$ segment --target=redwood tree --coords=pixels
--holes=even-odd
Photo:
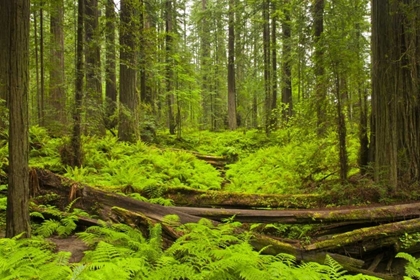
[[[372,98],[372,147],[374,154],[375,180],[385,184],[395,191],[398,185],[407,184],[411,185],[420,180],[420,96],[419,92],[420,80],[420,47],[418,43],[420,39],[420,7],[416,0],[372,0],[372,83],[373,87]]]
[[[117,99],[116,76],[116,55],[115,36],[116,18],[115,5],[114,0],[106,0],[106,25],[105,29],[106,39],[106,64],[105,68],[106,76],[106,96],[105,105],[106,111],[105,128],[110,129],[115,128],[116,124],[113,120],[113,116],[117,107],[116,105]]]
[[[236,105],[236,96],[235,75],[235,45],[234,22],[235,24],[234,17],[234,10],[235,0],[229,0],[229,9],[228,44],[228,124],[230,130],[234,130],[237,128]]]
[[[64,0],[55,0],[50,2],[51,11],[50,22],[51,39],[50,40],[50,60],[51,66],[49,69],[50,80],[49,81],[49,97],[50,113],[48,116],[48,126],[52,132],[59,135],[64,132],[63,129],[66,122],[66,115],[65,108],[66,102],[65,85],[64,50]]]
[[[137,109],[139,101],[136,90],[136,66],[137,60],[136,43],[136,36],[137,24],[135,20],[135,4],[136,0],[122,0],[120,3],[121,7],[120,14],[120,43],[121,47],[120,52],[120,93],[119,97],[120,103],[120,108],[118,132],[118,136],[120,140],[134,142],[137,138],[138,134]]]
[[[30,5],[29,0],[13,0],[15,1],[2,0],[0,3],[0,10],[8,12],[8,30],[1,32],[5,37],[0,38],[0,41],[6,40],[10,56],[5,60],[1,62],[6,64],[7,74],[7,90],[9,101],[9,151],[8,186],[6,221],[6,237],[12,237],[24,232],[26,237],[30,237],[29,211],[28,207],[29,195],[29,174],[28,161],[29,157],[28,108],[29,60],[29,25]]]

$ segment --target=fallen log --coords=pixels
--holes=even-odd
[[[38,186],[39,190],[31,192],[36,193],[45,194],[51,191],[59,195],[54,204],[63,209],[77,198],[79,198],[74,205],[75,206],[97,215],[106,220],[109,216],[112,207],[119,207],[140,212],[147,216],[162,223],[164,216],[172,214],[178,215],[182,223],[196,222],[200,221],[200,217],[185,214],[175,209],[168,208],[163,206],[140,201],[132,198],[80,184],[56,175],[49,171],[37,169],[36,172],[39,182]]]
[[[377,223],[398,221],[411,219],[420,217],[420,203],[413,203],[409,204],[403,204],[387,206],[362,207],[346,209],[339,209],[299,210],[254,210],[232,209],[203,208],[191,207],[168,207],[191,215],[203,217],[214,220],[221,221],[225,219],[233,217],[237,221],[249,223],[274,223],[301,224],[324,223],[341,222],[345,221],[343,225],[355,223],[369,223],[373,222]]]
[[[168,188],[160,191],[161,197],[171,199],[175,205],[180,206],[211,207],[238,208],[242,208],[246,209],[253,208],[309,208],[320,207],[324,205],[323,198],[322,196],[315,194],[279,195],[273,194],[260,194],[238,193],[231,192],[210,190],[206,191],[189,188]],[[151,198],[148,191],[145,190],[138,193],[147,198]]]
[[[65,179],[45,170],[36,170],[31,176],[31,193],[35,195],[46,194],[52,192],[56,193],[55,204],[63,209],[75,199],[79,198],[74,205],[88,212],[96,214],[104,220],[112,219],[130,223],[134,218],[143,222],[138,223],[137,227],[142,227],[144,231],[150,225],[150,221],[165,224],[165,215],[174,214],[178,216],[180,223],[197,222],[202,218],[198,215],[193,215],[184,207],[165,207],[144,202],[120,195],[84,185]],[[340,262],[347,271],[362,271],[363,261],[344,255],[359,250],[361,245],[366,254],[384,246],[392,246],[398,249],[398,235],[420,231],[420,218],[386,224],[367,228],[357,229],[347,233],[334,235],[314,243],[303,246],[299,244],[290,244],[259,234],[254,234],[251,244],[258,250],[264,249],[264,253],[270,254],[287,253],[295,256],[298,260],[311,261],[320,261],[326,254],[337,253],[342,253]],[[396,212],[390,215],[390,209],[403,209],[398,207],[420,206],[415,204],[405,204],[407,205],[377,207],[375,212],[379,218],[381,213],[392,221],[398,216]],[[368,213],[368,207],[349,209],[337,209],[337,211],[356,211]],[[168,233],[168,240],[177,239],[176,233],[171,231],[169,226]],[[326,210],[316,210],[311,214],[325,211],[325,220],[332,209]],[[336,219],[345,212],[335,212],[331,219]],[[259,214],[272,212],[257,210],[246,210]],[[376,275],[377,273],[368,270],[363,272],[369,275]],[[315,219],[319,219],[319,215],[311,215]],[[347,213],[350,220],[354,221],[349,213]],[[199,208],[192,211],[205,211]],[[383,279],[392,279],[385,275]],[[306,210],[306,215],[312,211]],[[240,211],[231,209],[228,211]]]
[[[321,241],[305,246],[305,249],[309,251],[314,250],[332,250],[356,243],[364,242],[377,242],[383,240],[392,240],[392,237],[397,237],[402,235],[406,233],[420,232],[420,218],[404,221],[396,222],[365,228],[357,229],[350,232],[339,234],[333,236],[329,239]],[[376,245],[375,248],[371,248],[371,250],[376,249]],[[382,242],[379,246],[383,246]]]

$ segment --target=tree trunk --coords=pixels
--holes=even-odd
[[[145,0],[141,0],[140,23],[141,34],[140,39],[141,40],[140,47],[140,61],[141,59],[140,68],[140,88],[141,102],[145,105],[148,111],[147,113],[150,114],[155,111],[154,104],[153,92],[150,86],[151,71],[152,61],[150,57],[153,51],[154,46],[154,42],[152,40],[154,33],[154,29],[151,25],[151,20],[152,20],[148,14],[147,4],[146,4]]]
[[[61,135],[65,132],[64,129],[66,125],[66,105],[64,56],[64,4],[63,0],[55,0],[50,3],[51,10],[50,23],[51,40],[50,38],[50,63],[51,67],[49,69],[50,76],[49,83],[49,107],[48,126],[53,135]]]
[[[201,92],[203,117],[202,118],[202,128],[207,127],[207,124],[211,123],[211,106],[209,106],[210,95],[209,84],[210,82],[208,77],[210,73],[210,69],[209,65],[211,60],[210,47],[210,42],[209,38],[210,34],[209,27],[209,20],[207,17],[208,14],[207,9],[207,0],[201,0],[201,11],[204,15],[201,21],[200,32],[201,30],[200,37],[201,46],[200,51],[200,58],[201,66],[200,70],[201,80]]]
[[[28,105],[29,83],[29,28],[30,6],[29,0],[17,0],[13,1],[0,1],[0,10],[4,10],[9,13],[8,20],[9,32],[6,31],[6,38],[0,39],[9,39],[8,44],[10,57],[2,63],[7,64],[8,72],[9,119],[9,157],[8,180],[8,188],[6,218],[6,237],[10,238],[24,232],[24,236],[30,237],[31,231],[29,220],[29,210],[28,206],[29,196],[29,170],[28,166],[29,154],[29,130]]]
[[[234,34],[235,25],[234,12],[235,0],[229,0],[229,13],[228,36],[228,96],[228,125],[230,130],[236,130],[237,126],[236,105],[236,101],[235,68],[235,32]]]
[[[106,16],[105,34],[106,38],[106,65],[105,69],[106,81],[106,86],[105,113],[106,114],[105,121],[105,128],[109,130],[115,128],[117,124],[114,114],[115,114],[117,107],[116,68],[116,55],[115,38],[116,18],[115,5],[114,0],[107,0],[105,8]]]
[[[270,108],[271,112],[270,121],[270,128],[274,131],[277,127],[277,96],[278,92],[277,59],[277,20],[278,16],[276,14],[276,5],[274,0],[271,4],[272,6],[272,10],[273,14],[271,20],[271,60],[271,102]]]
[[[313,22],[315,48],[314,53],[314,72],[316,80],[315,83],[315,104],[316,108],[317,120],[318,135],[321,136],[325,134],[326,130],[326,91],[323,83],[324,69],[324,63],[323,58],[324,54],[321,37],[323,33],[324,29],[324,0],[314,0],[313,12],[313,16],[314,24]]]
[[[420,21],[420,8],[417,1],[392,1],[388,0],[384,1],[373,0],[372,5],[372,63],[373,67],[372,76],[372,112],[373,128],[375,180],[389,187],[391,191],[396,191],[398,185],[410,185],[419,181],[420,171],[420,117],[419,113],[420,103],[418,97],[420,78],[420,48],[417,43],[420,39],[419,25]]]
[[[172,55],[173,57],[173,40],[172,36],[174,35],[173,24],[173,5],[172,1],[176,0],[166,0],[165,13],[166,33],[165,37],[166,47],[166,78],[165,76],[166,84],[166,97],[168,120],[169,133],[174,136],[175,132],[175,126],[174,105],[173,82],[173,69],[174,65]]]
[[[271,62],[270,55],[270,44],[269,21],[269,6],[270,0],[263,0],[262,16],[263,18],[263,43],[264,65],[264,78],[265,100],[265,129],[267,134],[269,134],[272,128],[271,127],[270,122],[272,114],[271,107],[271,85],[270,60]]]
[[[338,67],[335,67],[336,75],[335,81],[336,95],[337,105],[336,103],[337,115],[337,122],[339,149],[340,176],[341,183],[344,184],[347,182],[348,166],[348,159],[346,143],[346,129],[345,116],[343,112],[342,105],[342,87],[343,81],[338,72]]]
[[[138,43],[136,40],[136,30],[138,30],[134,19],[135,13],[135,3],[131,0],[124,0],[120,2],[121,7],[120,16],[120,82],[120,108],[118,134],[119,140],[133,142],[139,138],[138,127],[138,99],[136,88],[137,47]]]
[[[37,115],[37,122],[36,122],[39,126],[40,120],[40,114],[38,110],[39,103],[40,89],[40,73],[39,52],[39,48],[38,27],[38,9],[34,9],[36,10],[33,13],[34,41],[35,63],[35,75],[36,93],[34,98],[33,96],[33,100],[36,100],[36,105],[34,101],[31,105],[32,105],[32,109],[33,115]]]
[[[85,70],[86,74],[86,96],[85,100],[86,112],[87,113],[86,118],[87,125],[86,129],[88,134],[97,135],[105,135],[105,128],[103,114],[102,86],[101,81],[101,69],[100,46],[99,19],[98,0],[85,0],[85,19],[84,21],[86,46],[85,49],[85,58],[86,66]]]
[[[6,130],[7,126],[7,121],[8,117],[7,113],[8,103],[8,85],[9,69],[9,65],[7,62],[10,57],[10,50],[9,46],[10,38],[10,24],[9,20],[10,13],[10,9],[9,5],[3,4],[0,10],[0,61],[3,61],[0,64],[0,107],[2,111],[0,114],[0,131]]]
[[[43,8],[44,2],[41,0],[39,14],[40,12],[40,43],[39,41],[40,47],[40,96],[38,96],[38,115],[39,125],[41,126],[45,126],[45,79],[44,46],[44,15]]]
[[[72,116],[73,118],[73,128],[71,140],[71,148],[69,165],[80,167],[83,161],[82,155],[81,138],[81,114],[82,108],[83,90],[84,68],[84,62],[83,58],[84,48],[84,37],[83,33],[84,17],[84,0],[78,0],[77,30],[76,53],[76,68],[75,91],[75,98],[73,112]]]
[[[290,9],[291,9],[289,0],[286,0],[284,3],[285,7],[283,9],[284,17],[282,21],[282,38],[283,42],[282,63],[282,70],[281,72],[282,76],[281,81],[282,89],[282,103],[284,107],[282,111],[283,120],[287,121],[291,117],[293,113],[292,89],[291,76],[292,67],[291,62],[291,40]],[[300,83],[300,81],[297,82]]]

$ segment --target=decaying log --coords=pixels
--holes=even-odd
[[[373,227],[357,229],[350,232],[334,235],[330,239],[321,241],[305,246],[305,250],[331,250],[335,249],[339,247],[343,247],[352,244],[362,242],[377,242],[381,240],[386,236],[386,241],[393,237],[400,236],[406,233],[420,232],[420,218],[412,219],[412,220],[396,222],[380,225]]]
[[[420,217],[420,203],[414,203],[410,204],[405,204],[390,206],[364,207],[347,209],[309,210],[253,210],[231,209],[204,208],[188,207],[171,207],[176,210],[192,215],[220,221],[227,218],[234,216],[237,221],[249,223],[285,223],[290,224],[299,223],[303,224],[341,222],[345,221],[348,224],[354,223],[387,222],[405,220]]]
[[[72,201],[77,198],[74,206],[98,215],[105,220],[111,219],[133,225],[146,231],[151,224],[161,223],[163,227],[164,237],[168,244],[180,236],[170,225],[165,224],[165,216],[174,214],[178,216],[180,223],[198,222],[202,217],[210,218],[217,225],[217,219],[229,217],[236,215],[236,219],[244,221],[272,222],[277,221],[281,218],[283,223],[300,221],[308,223],[313,221],[320,222],[350,221],[348,222],[373,221],[392,222],[387,224],[358,229],[348,232],[334,235],[307,245],[285,243],[270,237],[255,233],[251,243],[258,251],[264,248],[263,253],[268,254],[288,253],[295,256],[298,260],[323,262],[327,254],[337,254],[333,257],[347,270],[353,272],[362,272],[366,274],[378,276],[379,274],[362,268],[365,264],[363,260],[354,258],[362,246],[365,254],[372,252],[384,246],[391,247],[398,249],[398,236],[405,233],[420,232],[420,218],[411,218],[420,216],[416,207],[420,208],[418,203],[378,207],[368,207],[348,209],[308,210],[268,210],[213,209],[178,207],[165,207],[144,202],[131,198],[84,185],[65,179],[45,170],[36,170],[38,182],[36,191],[38,195],[52,192],[58,194],[54,202],[63,209]],[[388,275],[380,275],[384,279],[393,279]],[[356,252],[351,257],[344,255],[350,252]],[[393,221],[406,218],[411,220],[395,222]]]
[[[189,188],[170,188],[161,191],[161,196],[173,200],[175,205],[180,206],[211,207],[238,208],[244,209],[255,208],[312,208],[324,206],[323,197],[316,194],[279,195],[271,194],[258,194],[238,193],[212,190],[206,191]],[[140,194],[146,198],[150,198],[148,193],[141,190]]]

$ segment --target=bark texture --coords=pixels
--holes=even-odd
[[[372,123],[373,127],[372,140],[374,155],[375,179],[395,191],[400,184],[411,184],[420,180],[420,109],[419,94],[420,71],[419,67],[420,55],[420,47],[418,43],[420,39],[420,8],[417,1],[388,0],[384,1],[374,0],[372,4],[372,61],[373,65],[372,78]]]
[[[50,104],[48,119],[48,127],[53,134],[60,135],[65,132],[63,130],[66,124],[66,99],[65,88],[64,39],[64,4],[63,0],[55,0],[50,3],[51,7],[50,28],[51,35],[50,44],[50,60],[51,66],[49,69],[50,76],[49,85],[49,106]]]
[[[115,5],[114,0],[107,0],[106,5],[106,33],[105,31],[106,39],[106,70],[105,68],[106,76],[106,87],[105,114],[106,112],[105,127],[107,129],[111,129],[116,127],[116,122],[113,118],[117,107],[116,68],[116,63],[115,30],[116,26],[115,24],[116,20]]]
[[[137,61],[136,56],[136,38],[134,30],[137,30],[135,19],[135,9],[133,1],[129,0],[124,0],[119,4],[121,5],[120,20],[120,43],[121,47],[120,54],[120,93],[119,97],[121,106],[120,108],[118,134],[119,140],[133,142],[138,138],[138,121],[137,109],[139,101],[138,95],[136,89],[136,65]]]
[[[326,91],[323,84],[323,77],[325,72],[324,67],[323,56],[324,54],[321,37],[324,31],[324,0],[313,0],[313,16],[314,24],[313,22],[314,42],[315,46],[314,55],[314,72],[316,80],[315,91],[315,102],[317,119],[318,135],[322,136],[325,132],[326,128]]]
[[[229,13],[228,36],[228,96],[228,125],[230,130],[236,130],[237,126],[236,105],[236,94],[235,63],[235,29],[234,22],[235,24],[234,12],[235,0],[229,0]]]
[[[85,0],[85,17],[84,21],[85,35],[85,60],[86,66],[85,70],[86,78],[86,95],[85,102],[87,114],[87,125],[86,130],[87,134],[97,135],[101,135],[105,134],[105,128],[103,114],[102,86],[101,81],[101,69],[100,46],[101,38],[99,24],[99,19],[98,0]]]
[[[28,103],[29,83],[29,25],[30,5],[29,0],[17,0],[13,1],[1,1],[0,10],[5,9],[10,12],[9,17],[10,36],[9,39],[9,50],[10,56],[6,62],[8,70],[9,121],[9,158],[8,189],[6,218],[6,237],[12,237],[24,232],[26,237],[30,237],[29,212],[28,206],[29,196],[29,171],[28,167],[29,153]]]

